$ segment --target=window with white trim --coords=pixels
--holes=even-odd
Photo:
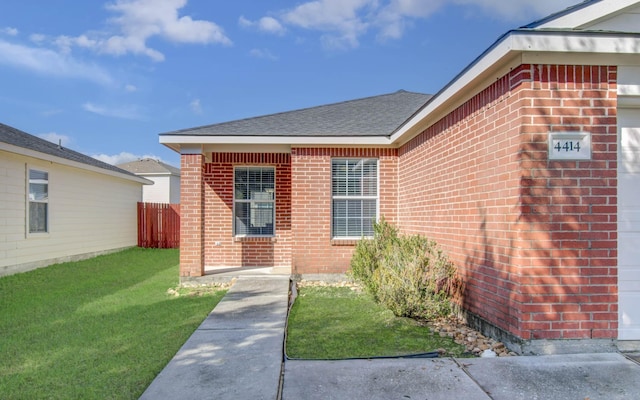
[[[236,167],[234,171],[234,236],[273,236],[275,223],[275,167]]]
[[[332,237],[337,238],[360,238],[373,236],[373,223],[377,220],[378,208],[378,159],[332,159]]]
[[[47,233],[49,228],[48,219],[48,205],[49,200],[48,191],[49,181],[48,172],[39,170],[29,169],[28,174],[28,231],[30,234],[37,233]]]

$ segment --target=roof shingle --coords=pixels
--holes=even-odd
[[[167,164],[155,159],[149,158],[144,158],[142,159],[117,165],[118,167],[126,170],[132,173],[140,175],[149,174],[167,174],[167,173],[180,176],[180,169]]]
[[[135,177],[135,175],[129,172],[86,155],[55,144],[27,133],[7,125],[0,123],[0,141],[14,146],[23,148],[72,161],[107,170]]]
[[[342,136],[387,136],[391,134],[426,103],[433,96],[401,90],[393,93],[303,109],[221,123],[164,133],[160,135],[175,136],[305,136],[318,137],[325,136],[329,137]]]

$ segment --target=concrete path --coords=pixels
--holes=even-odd
[[[281,373],[284,335],[288,305],[289,276],[242,276],[235,283],[220,302],[143,394],[141,399],[274,399],[278,397]]]
[[[443,400],[455,399],[484,400],[551,400],[558,399],[593,400],[640,399],[640,364],[618,353],[462,359],[441,358],[435,359],[396,359],[321,361],[286,360],[283,367],[283,344],[288,304],[289,277],[281,275],[240,276],[227,294],[144,393],[141,399],[292,400],[351,400],[400,399]]]
[[[634,400],[640,398],[640,365],[617,353],[588,354],[461,359],[440,358],[429,359],[363,360],[331,361],[286,361],[282,399],[287,400],[331,400],[376,400],[399,399],[442,400],[458,399],[473,400],[610,400]]]

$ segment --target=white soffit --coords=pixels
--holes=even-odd
[[[324,136],[312,137],[306,136],[302,137],[290,136],[218,136],[196,135],[164,135],[160,137],[160,143],[175,149],[177,144],[183,149],[187,148],[192,152],[195,146],[214,144],[245,145],[261,145],[265,144],[296,145],[379,145],[383,146],[392,144],[389,138],[384,136],[371,136],[367,137],[349,136],[337,136],[328,137]]]

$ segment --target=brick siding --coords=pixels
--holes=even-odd
[[[199,276],[204,275],[204,252],[203,211],[203,180],[204,156],[200,154],[182,154],[181,159],[181,216],[180,239],[180,277]]]
[[[331,240],[331,159],[339,157],[352,158],[377,158],[379,162],[379,202],[380,215],[392,223],[396,223],[397,203],[397,151],[393,149],[355,149],[333,148],[293,148],[291,153],[292,159],[292,230],[294,239],[293,244],[293,272],[301,274],[324,273],[343,273],[348,269],[355,242],[347,240]]]
[[[439,243],[460,268],[466,280],[465,308],[494,325],[522,339],[617,338],[617,283],[616,71],[616,67],[598,66],[523,65],[503,77],[399,149],[399,225],[404,232],[425,234]],[[592,135],[592,161],[548,161],[547,134],[551,131],[589,131]]]
[[[371,157],[380,159],[380,215],[406,233],[421,233],[437,241],[459,268],[466,282],[463,305],[472,315],[520,339],[576,339],[617,338],[617,170],[616,67],[603,66],[520,65],[398,149],[318,148],[292,147],[291,154],[213,153],[207,164],[201,155],[182,155],[182,185],[181,276],[200,276],[206,266],[289,266],[294,274],[343,273],[348,269],[355,241],[331,240],[331,158],[336,157]],[[234,238],[232,233],[233,169],[235,165],[270,165],[276,168],[276,233],[274,238]],[[592,159],[588,161],[549,161],[546,138],[550,131],[589,131],[592,136]]]
[[[204,249],[204,262],[206,266],[219,267],[290,267],[291,263],[291,178],[290,155],[278,153],[211,153],[211,161],[204,164],[204,230],[205,234]],[[249,237],[245,238],[233,236],[233,200],[234,166],[275,166],[275,237]]]

